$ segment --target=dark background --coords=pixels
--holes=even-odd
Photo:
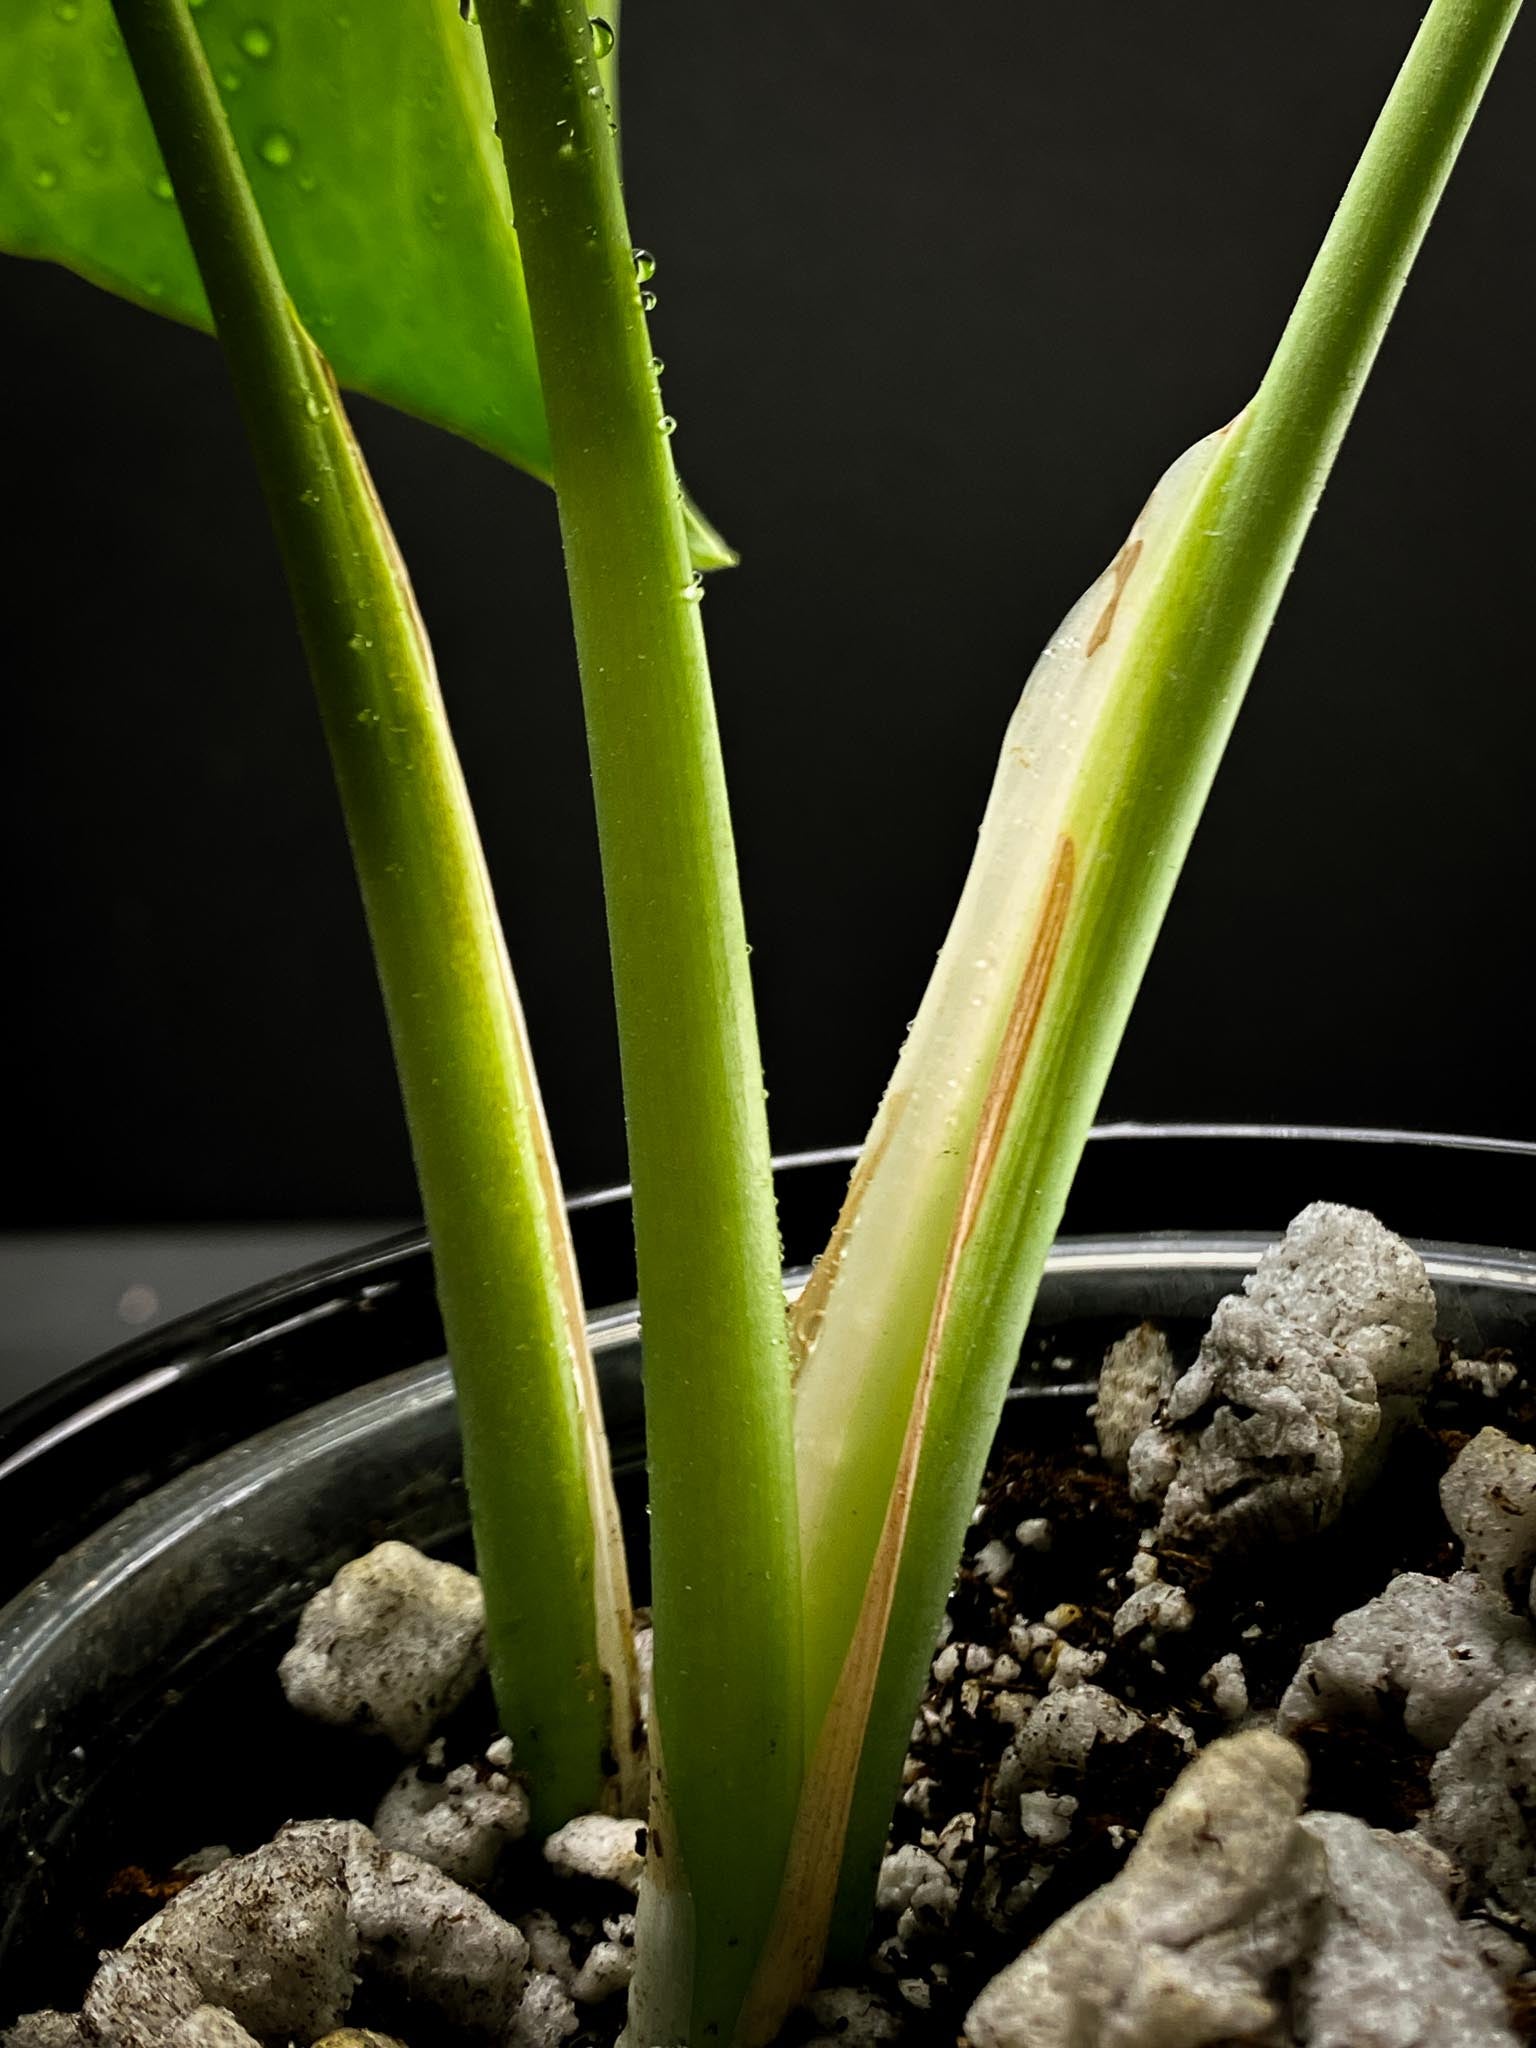
[[[1071,8],[628,0],[624,88],[632,227],[659,256],[655,326],[684,474],[746,560],[711,586],[707,610],[753,940],[775,1140],[784,1149],[857,1138],[914,1010],[966,862],[1003,724],[1035,652],[1116,546],[1160,468],[1248,397],[1421,11],[1415,0],[1075,0]],[[0,274],[10,536],[6,548],[9,744],[3,753],[9,1042],[3,1221],[13,1229],[411,1214],[410,1165],[343,839],[285,597],[215,348],[52,270],[10,262]],[[1536,1136],[1525,965],[1531,944],[1532,120],[1536,39],[1518,30],[1399,315],[1246,709],[1104,1104],[1115,1116],[1343,1120]],[[568,1183],[619,1177],[624,1159],[589,801],[552,502],[540,487],[428,429],[361,402],[354,409],[423,602],[482,820]]]

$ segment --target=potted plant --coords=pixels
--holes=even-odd
[[[270,117],[242,155],[192,12],[168,0],[116,0],[116,15],[159,152],[146,184],[174,196],[251,435],[319,698],[386,1000],[454,1369],[496,1701],[543,1834],[592,1809],[649,1813],[631,2017],[637,2041],[771,2040],[816,1979],[829,1939],[845,1955],[859,1944],[913,1711],[1038,1279],[1119,1033],[1241,696],[1365,376],[1516,9],[1508,0],[1435,0],[1254,403],[1167,471],[1125,544],[1046,650],[1013,721],[956,919],[826,1249],[786,1323],[746,951],[702,635],[703,578],[726,550],[680,494],[647,324],[651,259],[631,243],[617,167],[612,25],[560,0],[488,0],[477,23],[416,14],[339,30],[343,79],[423,78],[411,117],[362,123],[349,220],[365,217],[377,153],[453,147],[472,190],[454,263],[490,298],[479,350],[443,365],[364,367],[378,336],[352,287],[378,256],[366,234],[315,259],[254,201],[248,157],[291,163],[294,134]],[[623,1546],[576,1274],[517,995],[411,587],[348,426],[331,363],[552,473],[560,509],[596,795],[625,1086],[644,1335],[656,1666],[652,1712],[641,1716]],[[127,251],[115,214],[47,213],[55,251],[155,300],[171,288]],[[254,58],[312,30],[301,9],[290,23],[251,23]],[[295,298],[331,294],[321,350]],[[54,61],[77,17],[58,11],[37,36]]]

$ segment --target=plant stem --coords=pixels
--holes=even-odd
[[[959,1070],[952,1040],[925,1073],[906,1054],[877,1130],[859,1237],[848,1264],[866,1273],[862,1295],[841,1275],[833,1281],[819,1341],[801,1383],[803,1422],[845,1465],[869,1456],[874,1431],[849,1431],[850,1370],[883,1318],[902,1342],[923,1319],[890,1317],[891,1296],[934,1251],[943,1252],[944,1290],[926,1333],[936,1358],[922,1422],[928,1434],[907,1516],[907,1540],[850,1823],[833,1950],[845,1960],[859,1952],[910,1724],[996,1420],[1082,1145],[1223,750],[1336,455],[1410,269],[1515,15],[1520,0],[1434,0],[1363,154],[1257,396],[1223,440],[1191,453],[1200,470],[1180,496],[1176,532],[1120,559],[1124,569],[1058,636],[1048,660],[1088,662],[1098,632],[1119,623],[1100,660],[1117,666],[1102,703],[1089,695],[1068,707],[1082,747],[1065,785],[1042,777],[1023,794],[1008,783],[1006,750],[995,804],[1040,828],[1047,860],[1065,855],[1062,916],[1003,1126],[987,1146],[987,1176],[961,1211],[952,1241],[903,1242],[877,1221],[893,1190],[941,1185],[950,1133],[921,1155],[922,1115],[893,1113]],[[826,1695],[864,1584],[845,1585],[855,1490],[844,1471],[822,1489],[828,1507],[806,1539],[808,1687]],[[963,1016],[969,964],[1021,941],[1019,931],[978,932],[972,900],[987,890],[985,825],[978,860],[920,1018],[950,990]],[[872,1486],[865,1470],[861,1505],[867,1529],[891,1497],[889,1477]],[[1012,885],[1023,864],[1005,840],[997,893]],[[913,1397],[869,1404],[906,1424]],[[1020,754],[1045,759],[1044,740],[1029,732]],[[999,1071],[990,1052],[976,1069],[988,1084]],[[1046,682],[1038,670],[1020,714]]]
[[[695,2038],[727,2038],[771,1910],[799,1783],[802,1736],[798,1562],[787,1352],[765,1112],[741,906],[700,614],[613,145],[585,7],[572,0],[482,0],[480,13],[523,260],[549,426],[597,805],[626,1103],[644,1333],[656,1620],[656,1696],[676,1840],[698,1930],[689,2023]]]
[[[574,1271],[543,1115],[477,834],[415,599],[326,365],[292,311],[184,0],[115,0],[116,11],[193,246],[258,463],[311,668],[364,899],[432,1241],[437,1289],[456,1378],[498,1707],[547,1827],[603,1797],[610,1745],[628,1766],[634,1713],[624,1565]]]

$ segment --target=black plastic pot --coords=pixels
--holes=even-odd
[[[13,1578],[33,1577],[0,1616],[0,2015],[77,1992],[97,1946],[118,1936],[106,1882],[121,1866],[168,1861],[200,1845],[207,1828],[244,1845],[296,1813],[364,1810],[382,1769],[355,1744],[282,1717],[275,1682],[276,1647],[302,1600],[344,1560],[388,1534],[446,1551],[464,1550],[466,1521],[449,1384],[424,1247],[417,1237],[302,1274],[114,1353],[0,1420],[0,1517]],[[1012,1399],[1066,1407],[1085,1398],[1104,1343],[1142,1315],[1197,1325],[1298,1206],[1320,1196],[1370,1207],[1427,1246],[1445,1333],[1464,1347],[1536,1351],[1536,1253],[1467,1249],[1472,1238],[1531,1240],[1536,1147],[1365,1134],[1116,1128],[1097,1134],[1043,1285]],[[596,1315],[593,1328],[622,1500],[636,1530],[644,1524],[639,1331],[631,1309]],[[779,1174],[788,1256],[799,1265],[823,1242],[846,1180],[847,1153],[785,1161]],[[631,1295],[627,1202],[622,1189],[572,1204],[589,1301]],[[1162,1228],[1179,1219],[1242,1221],[1243,1233]],[[269,1768],[273,1726],[284,1730],[281,1775]]]

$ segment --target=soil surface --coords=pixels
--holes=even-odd
[[[1115,1639],[1112,1619],[1133,1586],[1127,1573],[1148,1515],[1099,1456],[1086,1398],[1070,1393],[1010,1401],[949,1609],[949,1634],[919,1717],[891,1843],[938,1850],[959,1885],[959,1906],[944,1924],[908,1926],[897,1949],[894,1913],[877,1917],[865,1981],[900,2019],[904,2043],[953,2042],[978,1989],[1067,1909],[1118,1873],[1147,1820],[1192,1753],[1232,1727],[1214,1699],[1208,1674],[1223,1657],[1240,1656],[1252,1714],[1276,1708],[1307,1646],[1404,1571],[1448,1577],[1462,1562],[1437,1498],[1441,1474],[1471,1436],[1491,1423],[1523,1443],[1536,1444],[1536,1389],[1520,1371],[1493,1397],[1453,1374],[1448,1352],[1419,1421],[1401,1434],[1367,1498],[1319,1536],[1226,1560],[1159,1544],[1161,1580],[1187,1592],[1194,1618],[1183,1632]],[[1005,1837],[988,1859],[965,1849],[988,1838],[997,1765],[1018,1729],[1017,1697],[1043,1693],[1052,1659],[1071,1652],[1103,1656],[1091,1680],[1148,1719],[1128,1741],[1096,1746],[1090,1766],[1069,1788],[1078,1803],[1059,1842]],[[1426,1809],[1431,1756],[1390,1720],[1374,1727],[1321,1722],[1298,1732],[1313,1772],[1309,1805],[1354,1814],[1377,1828],[1405,1829]],[[79,1919],[75,1969],[50,1988],[58,2003],[76,2002],[97,1950],[118,1945],[183,1883],[171,1863],[203,1842],[144,1839],[141,1861],[115,1870]],[[544,1905],[556,1910],[577,1961],[634,1902],[616,1886],[570,1879],[554,1881],[533,1841],[508,1848],[485,1895],[509,1919]],[[394,1769],[382,1749],[328,1732],[306,1731],[297,1787],[287,1784],[288,1810],[367,1818]],[[236,1798],[222,1807],[212,1785],[203,1839],[250,1849],[280,1820]],[[441,1730],[449,1762],[480,1754],[494,1719],[483,1688]],[[413,2048],[451,2048],[426,2018],[359,2003],[350,2024],[403,2031]],[[622,1997],[584,2008],[572,2048],[611,2048],[623,2021]],[[1528,1977],[1510,1995],[1511,2021],[1522,2038],[1536,2040],[1536,1994]],[[1054,1632],[1032,1666],[1021,1655],[1021,1627]],[[796,2043],[840,2028],[802,2015],[784,2038]],[[1091,1378],[1098,1357],[1054,1362],[1062,1377]],[[1199,1333],[1172,1331],[1181,1368]],[[1018,1899],[1006,1930],[996,1925],[996,1898]],[[226,1788],[239,1782],[249,1761],[229,1753]]]

